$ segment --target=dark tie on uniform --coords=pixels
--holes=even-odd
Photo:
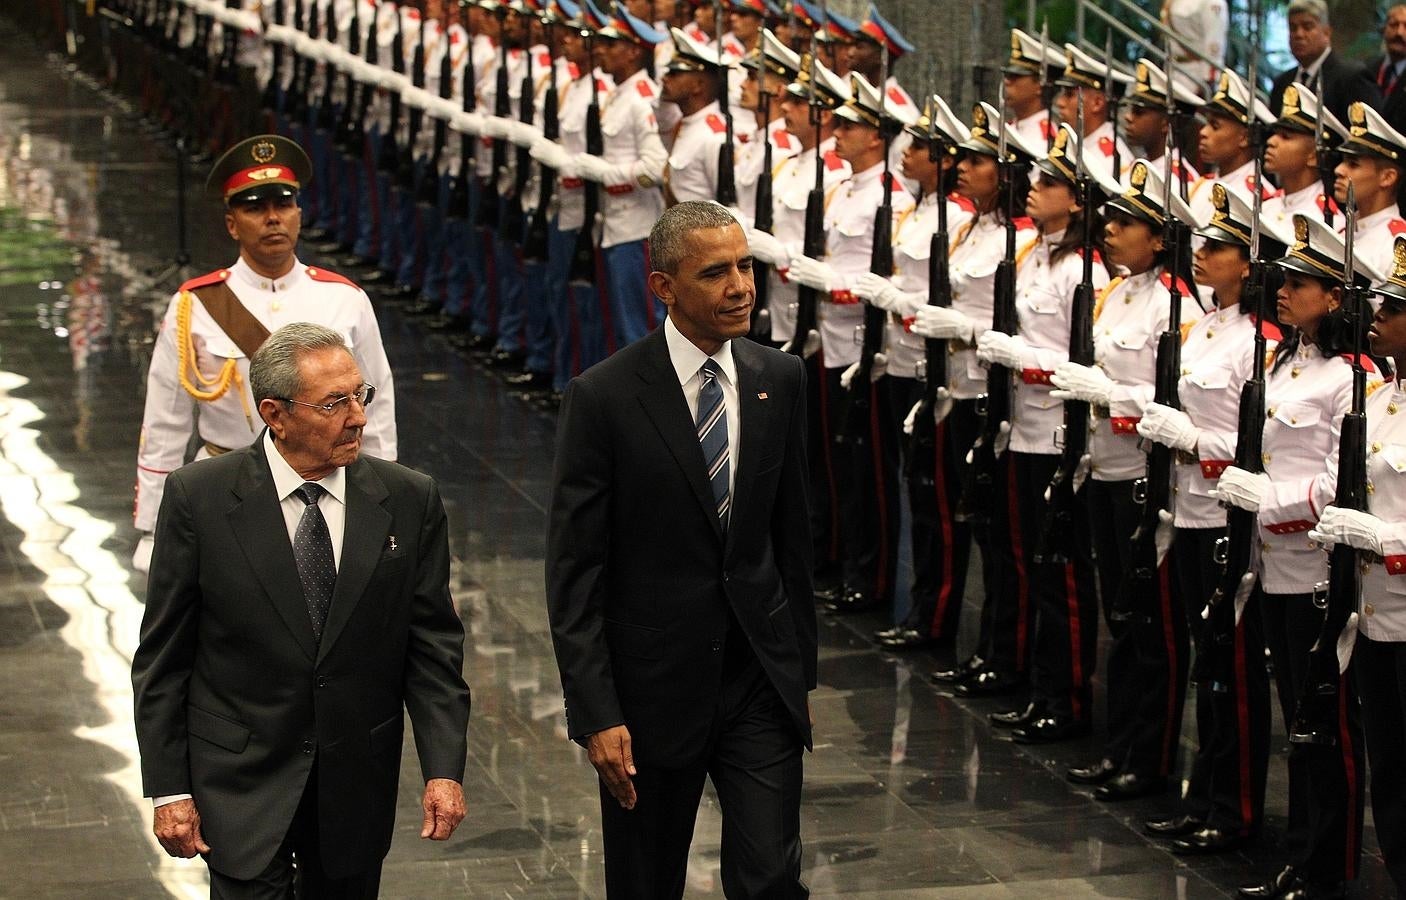
[[[294,492],[306,505],[294,535],[293,550],[299,576],[302,583],[315,638],[319,640],[329,611],[337,574],[329,529],[317,503],[325,489],[316,483],[305,483]]]
[[[725,404],[718,376],[720,371],[717,362],[710,357],[699,370],[703,380],[699,394],[696,426],[715,500],[717,512],[721,525],[726,529],[730,507],[729,478],[730,474],[728,437]]]

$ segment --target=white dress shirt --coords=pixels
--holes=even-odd
[[[710,357],[681,333],[669,317],[665,320],[664,333],[669,356],[679,381],[688,409],[691,421],[697,422],[699,396],[703,381],[701,370],[706,361],[711,358],[716,362],[722,372],[718,380],[722,390],[728,433],[729,475],[729,494],[733,492],[738,461],[740,457],[740,409],[737,371],[731,350],[731,341],[724,342],[719,350]]]

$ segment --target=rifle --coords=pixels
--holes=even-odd
[[[336,68],[328,63],[324,68],[325,77],[316,120],[316,126],[320,131],[329,132],[335,128],[335,119],[333,99],[333,85],[336,75]],[[324,39],[329,44],[335,44],[337,37],[337,29],[335,9],[329,5],[324,28]]]
[[[1314,604],[1325,613],[1318,637],[1309,654],[1307,672],[1297,710],[1288,734],[1291,744],[1335,745],[1340,728],[1341,678],[1336,644],[1361,598],[1362,584],[1361,550],[1340,542],[1329,550],[1329,570],[1327,584],[1315,587]],[[1335,507],[1361,511],[1367,511],[1367,464],[1366,371],[1363,363],[1364,319],[1371,317],[1364,290],[1355,277],[1354,233],[1358,221],[1355,191],[1349,180],[1347,194],[1343,309],[1353,336],[1352,358],[1353,388],[1351,405],[1341,424]]]
[[[730,83],[728,67],[723,60],[722,31],[722,0],[714,0],[716,43],[719,66],[718,77],[720,84],[720,102],[725,124],[725,140],[718,150],[717,185],[715,191],[715,201],[726,207],[734,207],[738,204],[735,179],[734,138],[734,123],[729,95]],[[764,43],[759,41],[763,56],[762,63],[764,66]]]
[[[506,240],[519,245],[523,242],[525,212],[523,206],[523,197],[530,177],[531,165],[530,147],[518,146],[515,153],[513,197],[507,208],[507,214],[500,226],[500,235]],[[526,35],[524,41],[525,72],[520,87],[518,121],[531,126],[535,116],[535,84],[530,24],[525,24]],[[549,70],[548,81],[552,77]]]
[[[410,105],[408,114],[406,144],[399,156],[396,170],[397,182],[402,189],[409,192],[416,192],[416,178],[415,151],[423,121],[423,109],[417,105]],[[410,65],[411,84],[413,88],[423,89],[425,84],[425,33],[428,21],[422,17],[419,21],[416,46],[413,51]]]
[[[933,414],[938,401],[938,390],[948,385],[948,340],[939,338],[926,338],[924,344],[925,355],[918,374],[923,384],[912,436],[914,450],[908,454],[909,476],[924,485],[933,484],[940,476],[937,460],[937,423]],[[930,241],[928,306],[950,307],[951,299],[949,244],[948,201],[943,192],[944,171],[940,161],[949,153],[950,148],[937,124],[939,98],[935,94],[929,105],[933,110],[929,118],[929,159],[937,165],[937,227]]]
[[[600,212],[600,185],[592,181],[586,181],[583,186],[584,196],[583,224],[578,232],[573,250],[569,281],[590,284],[596,280],[595,220]],[[588,56],[586,78],[590,81],[591,97],[586,113],[585,134],[586,153],[597,156],[603,155],[604,148],[599,97],[599,82],[595,75],[594,62],[594,30],[582,29],[587,43]]]
[[[429,206],[437,206],[439,193],[439,168],[448,134],[448,122],[444,119],[435,115],[433,129],[433,143],[430,159],[422,176],[417,191],[417,202]],[[437,96],[441,99],[447,99],[451,96],[452,86],[452,67],[450,35],[447,27],[441,27],[441,54],[438,77],[438,91]]]
[[[1052,106],[1048,106],[1048,66],[1045,61],[1046,57],[1048,38],[1048,20],[1042,20],[1040,39],[1039,82],[1041,105],[1046,107],[1046,136],[1047,152],[1053,145],[1056,130],[1055,111]],[[1080,138],[1081,149],[1083,136],[1081,131]]]
[[[870,303],[864,305],[860,360],[849,385],[843,434],[855,441],[863,440],[868,433],[874,389],[872,374],[876,358],[882,351],[885,335],[886,311]],[[892,199],[893,179],[889,170],[889,157],[894,130],[885,116],[885,104],[882,84],[886,83],[890,63],[886,46],[884,50],[883,77],[879,91],[879,128],[883,142],[884,166],[882,176],[882,201],[875,213],[870,271],[890,279],[894,273],[892,243]],[[856,94],[860,91],[857,78],[853,83]]]
[[[1207,685],[1215,693],[1228,693],[1234,676],[1235,657],[1236,601],[1246,575],[1251,572],[1253,547],[1259,539],[1257,513],[1227,505],[1227,533],[1215,542],[1214,561],[1221,565],[1221,572],[1208,603],[1208,612],[1197,632],[1192,677],[1196,684]],[[1238,429],[1234,465],[1252,473],[1263,473],[1263,433],[1266,417],[1266,381],[1264,372],[1267,347],[1263,326],[1266,304],[1265,275],[1266,264],[1260,259],[1262,192],[1261,154],[1256,154],[1253,212],[1251,223],[1249,276],[1243,289],[1255,313],[1255,330],[1252,353],[1253,365],[1250,379],[1242,386],[1238,410]],[[1252,113],[1249,124],[1251,146],[1259,146],[1261,126]],[[1256,74],[1256,54],[1251,54],[1248,73],[1252,92]],[[1260,25],[1257,2],[1250,9],[1257,37]]]
[[[478,211],[478,224],[488,230],[498,230],[500,223],[499,209],[500,195],[498,180],[500,175],[506,168],[506,141],[502,138],[494,138],[492,142],[491,170],[485,182]],[[506,7],[501,5],[493,11],[499,22],[499,40],[500,58],[495,80],[495,99],[493,116],[507,120],[511,113],[510,109],[508,63],[508,47],[505,37]]]
[[[824,257],[826,248],[824,180],[825,164],[821,150],[822,102],[820,98],[818,77],[817,40],[812,34],[809,64],[809,86],[810,92],[809,117],[814,139],[814,183],[808,194],[805,213],[802,254],[817,259]],[[819,290],[805,285],[797,285],[797,296],[795,330],[792,339],[782,348],[804,360],[814,351],[807,351],[810,333],[818,331]],[[822,0],[822,17],[828,16]]]
[[[366,120],[376,91],[372,84],[364,84],[361,91],[358,114],[353,126],[354,132],[349,144],[349,154],[359,158],[365,152],[366,136]],[[365,60],[368,66],[375,67],[379,66],[379,47],[377,31],[377,15],[373,14],[368,30],[365,52]]]
[[[1048,487],[1048,501],[1034,553],[1034,561],[1042,563],[1067,563],[1078,556],[1075,538],[1079,510],[1078,493],[1082,479],[1081,470],[1086,466],[1090,405],[1085,401],[1070,398],[1062,403],[1063,421],[1056,438],[1060,446],[1060,461]],[[1081,280],[1074,293],[1071,308],[1071,324],[1068,345],[1070,362],[1091,367],[1095,363],[1093,336],[1093,313],[1095,306],[1095,292],[1093,284],[1094,245],[1093,221],[1095,179],[1087,172],[1084,156],[1084,123],[1082,94],[1078,94],[1077,131],[1079,135],[1076,186],[1083,212],[1081,243],[1083,253]]]
[[[459,171],[451,186],[448,205],[448,214],[451,218],[468,219],[470,207],[470,183],[474,175],[474,167],[476,139],[471,135],[459,134]],[[462,110],[467,113],[475,111],[476,105],[476,73],[473,57],[474,35],[466,35],[466,56],[464,70],[461,78]],[[461,11],[465,0],[460,0]]]
[[[1325,194],[1322,212],[1324,223],[1332,228],[1334,219],[1331,198],[1332,190],[1335,180],[1336,160],[1331,148],[1324,140],[1325,105],[1322,90],[1322,71],[1321,66],[1315,77],[1314,91],[1318,101],[1318,114],[1315,118],[1314,140],[1315,156]],[[1256,95],[1255,86],[1251,83],[1250,88],[1249,119],[1254,120],[1254,99]]]
[[[298,62],[295,66],[294,82],[291,86],[294,96],[291,117],[301,125],[305,123],[310,107],[309,98],[313,74],[317,64],[305,55],[299,53]],[[306,37],[315,40],[320,36],[319,14],[315,0],[308,0],[309,8],[305,15],[298,16],[295,25],[301,32],[306,27]]]
[[[398,173],[399,166],[398,157],[397,132],[399,125],[402,99],[399,89],[392,89],[390,95],[389,124],[386,133],[382,135],[377,167],[380,171],[390,174]],[[398,8],[395,13],[396,19],[396,33],[391,46],[392,72],[403,75],[405,71],[403,32],[403,13]]]
[[[773,189],[773,148],[769,133],[770,115],[770,97],[767,90],[765,40],[764,35],[757,73],[760,85],[759,99],[762,124],[763,156],[762,169],[755,190],[754,217],[754,228],[770,234],[774,228]],[[753,275],[755,286],[752,333],[757,340],[768,340],[770,335],[769,281],[767,265],[759,260],[753,260]]]
[[[284,49],[282,42],[271,42],[271,66],[270,75],[261,99],[262,107],[271,112],[276,111],[278,107],[278,100]],[[274,0],[272,11],[272,24],[282,26],[285,21],[285,0]]]
[[[1116,95],[1112,51],[1112,32],[1110,28],[1106,34],[1104,62],[1107,70],[1104,88],[1105,106],[1112,131],[1111,175],[1114,182],[1121,181],[1121,161],[1118,146],[1119,129],[1118,110],[1118,99]],[[1167,91],[1169,99],[1172,93],[1171,82],[1169,73]],[[1170,72],[1172,55],[1168,52],[1168,67]],[[1169,118],[1169,131],[1171,127]]]
[[[1153,618],[1138,608],[1157,595],[1157,574],[1162,560],[1157,545],[1157,535],[1162,515],[1171,512],[1176,459],[1174,449],[1164,444],[1153,442],[1148,450],[1144,477],[1134,483],[1134,499],[1142,505],[1139,521],[1131,537],[1130,563],[1125,569],[1109,613],[1112,621],[1148,623]],[[1178,387],[1181,371],[1181,284],[1180,259],[1186,238],[1185,227],[1174,218],[1171,208],[1174,142],[1172,83],[1174,57],[1168,52],[1167,113],[1169,124],[1164,149],[1163,213],[1164,217],[1163,243],[1168,261],[1167,270],[1170,274],[1168,323],[1166,329],[1158,338],[1154,401],[1172,408],[1180,409]]]
[[[954,512],[956,520],[983,525],[988,524],[994,503],[998,461],[997,443],[1001,437],[1001,426],[1010,421],[1012,388],[1010,370],[998,363],[988,367],[986,393],[977,399],[977,412],[983,416],[982,429],[971,450],[971,461],[964,475],[962,492]],[[1005,223],[1005,253],[995,273],[993,297],[993,329],[1013,335],[1019,326],[1015,303],[1016,255],[1015,200],[1013,193],[1014,163],[1008,159],[1008,132],[1006,124],[1004,79],[999,91],[1000,113],[995,125],[1000,128],[998,168],[1000,189],[1006,196]]]
[[[359,146],[356,142],[356,114],[353,110],[360,109],[359,98],[366,90],[355,77],[354,69],[350,64],[344,74],[344,94],[342,107],[335,129],[335,143],[341,147],[344,154],[351,157],[359,156]],[[356,58],[361,56],[360,0],[353,0],[352,15],[348,37],[348,52],[351,57]]]
[[[222,23],[221,43],[221,51],[216,73],[217,80],[228,88],[236,83],[236,65],[235,61],[237,45],[237,34],[230,25]],[[238,0],[225,0],[226,9],[238,9]]]
[[[523,256],[525,260],[542,261],[546,259],[549,212],[555,185],[556,171],[544,165],[539,165],[539,197],[523,243]],[[559,102],[556,73],[553,69],[549,74],[547,85],[543,100],[543,138],[555,142],[560,137]],[[550,20],[543,20],[546,31],[546,45],[551,48],[554,36],[554,23]],[[593,73],[588,72],[587,77],[593,78]]]

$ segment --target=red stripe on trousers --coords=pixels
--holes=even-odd
[[[1013,462],[1008,456],[1007,460],[1008,482],[1008,511],[1010,540],[1016,568],[1018,613],[1017,620],[1016,651],[1016,672],[1026,671],[1026,647],[1028,627],[1028,578],[1025,565],[1016,489],[1016,477]]]
[[[1346,880],[1351,881],[1357,877],[1359,850],[1357,843],[1359,829],[1357,824],[1361,813],[1356,800],[1358,776],[1353,751],[1354,747],[1348,725],[1347,706],[1347,676],[1345,672],[1339,679],[1338,698],[1340,744],[1346,782],[1346,823],[1344,872]]]
[[[1071,649],[1072,677],[1071,706],[1074,717],[1080,721],[1085,716],[1082,707],[1082,691],[1084,684],[1084,673],[1082,667],[1082,645],[1081,622],[1074,566],[1072,562],[1064,565],[1065,587]]]
[[[876,595],[880,597],[886,596],[889,588],[888,579],[890,544],[887,516],[887,500],[883,470],[883,456],[882,437],[879,421],[880,410],[877,393],[877,383],[871,380],[870,385],[870,409],[871,451],[879,516],[880,546],[877,576],[875,582]]]
[[[948,605],[951,601],[955,549],[954,545],[952,512],[950,508],[946,482],[945,451],[947,422],[943,420],[935,427],[934,466],[934,489],[943,549],[941,561],[942,576],[937,596],[934,618],[929,627],[930,637],[941,637],[940,626],[944,622]]]
[[[1167,694],[1160,774],[1165,775],[1169,774],[1180,722],[1176,712],[1178,688],[1178,658],[1172,616],[1169,565],[1165,558],[1158,568],[1158,585],[1164,643],[1166,652],[1166,674]]]

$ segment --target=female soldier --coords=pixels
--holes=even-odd
[[[1390,390],[1375,391],[1367,401],[1369,513],[1329,506],[1307,537],[1326,544],[1343,543],[1368,552],[1356,628],[1361,632],[1351,659],[1360,696],[1372,782],[1372,803],[1378,844],[1400,897],[1406,897],[1406,769],[1401,764],[1402,747],[1406,747],[1406,414],[1406,391],[1400,376],[1406,360],[1406,236],[1398,236],[1394,245],[1393,273],[1377,290],[1381,302],[1368,334],[1373,355],[1391,358],[1396,376]]]
[[[991,325],[996,271],[1005,256],[1007,218],[1029,191],[1029,166],[1041,153],[1028,146],[989,103],[976,106],[969,136],[959,147],[968,152],[958,165],[957,192],[973,204],[976,217],[953,234],[949,260],[952,306],[925,305],[919,309],[910,330],[921,337],[951,340],[948,387],[953,404],[947,431],[955,459],[965,460],[980,431],[977,397],[985,392],[986,374],[975,355],[976,337]],[[1023,579],[1017,578],[1013,565],[1002,566],[997,559],[1000,544],[1009,545],[1008,533],[1013,524],[1003,508],[991,510],[990,526],[976,529],[976,539],[982,550],[984,600],[978,652],[952,669],[939,669],[932,677],[940,683],[954,684],[956,692],[964,696],[995,695],[1016,689],[1025,676],[1029,623]],[[1017,220],[1017,247],[1028,243],[1034,235],[1029,220]],[[999,158],[1003,129],[1010,177],[1003,180]]]
[[[1209,290],[1215,307],[1189,329],[1182,346],[1182,373],[1178,387],[1182,410],[1154,403],[1147,406],[1138,425],[1139,435],[1184,453],[1178,461],[1173,562],[1176,568],[1177,602],[1193,635],[1202,627],[1202,612],[1217,586],[1222,566],[1215,562],[1215,545],[1225,535],[1226,512],[1212,494],[1222,470],[1234,459],[1238,436],[1241,386],[1265,366],[1254,350],[1255,332],[1260,328],[1271,351],[1281,337],[1274,320],[1256,321],[1256,301],[1245,289],[1250,272],[1251,209],[1238,194],[1219,183],[1212,185],[1213,218],[1195,234],[1205,240],[1194,256],[1194,276],[1199,287]],[[1269,735],[1268,673],[1261,664],[1246,665],[1263,657],[1264,641],[1256,611],[1240,619],[1235,634],[1235,676],[1218,690],[1205,689],[1196,691],[1197,751],[1181,813],[1146,823],[1152,834],[1176,838],[1171,849],[1182,854],[1226,851],[1257,832],[1262,820]],[[1259,258],[1273,260],[1283,254],[1291,240],[1263,217]],[[1185,655],[1187,633],[1178,625],[1175,635],[1179,653]],[[1272,300],[1275,287],[1266,285],[1259,308],[1263,312]],[[1251,759],[1251,776],[1246,778],[1241,758]],[[1277,271],[1265,265],[1266,276]]]
[[[1146,456],[1139,446],[1136,424],[1154,395],[1157,337],[1168,328],[1173,270],[1180,281],[1182,321],[1197,319],[1196,294],[1189,284],[1189,247],[1182,243],[1183,259],[1172,260],[1163,240],[1168,212],[1183,224],[1193,221],[1191,211],[1174,190],[1168,193],[1171,209],[1164,209],[1163,177],[1145,160],[1136,160],[1129,172],[1129,187],[1106,205],[1105,243],[1110,262],[1127,270],[1127,277],[1114,280],[1099,300],[1095,315],[1095,367],[1062,362],[1053,374],[1056,399],[1080,399],[1094,406],[1089,444],[1092,467],[1087,491],[1096,569],[1106,622],[1114,639],[1107,663],[1109,738],[1101,759],[1087,766],[1070,769],[1066,776],[1076,783],[1099,785],[1094,797],[1104,800],[1128,799],[1164,791],[1176,748],[1182,698],[1177,673],[1185,674],[1185,660],[1173,641],[1154,640],[1185,617],[1173,613],[1167,559],[1161,559],[1155,595],[1141,599],[1140,609],[1150,621],[1136,625],[1110,616],[1123,572],[1131,566],[1130,541],[1142,511],[1133,485],[1146,474]]]
[[[1048,157],[1038,163],[1039,173],[1027,197],[1026,210],[1040,231],[1017,274],[1018,334],[987,330],[978,341],[978,358],[1007,367],[1013,375],[1014,391],[1010,440],[1014,487],[1008,499],[1019,515],[1022,540],[1016,562],[1026,570],[1036,617],[1034,633],[1030,700],[1025,706],[990,716],[996,726],[1020,729],[1018,738],[1027,742],[1054,740],[1089,727],[1092,689],[1088,676],[1095,662],[1097,623],[1093,616],[1080,614],[1097,606],[1087,534],[1078,534],[1071,542],[1082,554],[1065,564],[1036,562],[1037,539],[1048,507],[1045,495],[1061,458],[1055,438],[1063,422],[1063,404],[1051,398],[1050,377],[1057,364],[1068,360],[1074,296],[1084,274],[1084,251],[1093,252],[1091,288],[1100,292],[1109,282],[1099,251],[1104,226],[1096,211],[1085,209],[1078,185],[1078,158],[1082,143],[1068,122],[1059,129]],[[1085,172],[1092,172],[1104,157],[1093,153],[1085,155]],[[1082,247],[1087,218],[1092,247]]]
[[[1264,473],[1251,473],[1232,465],[1224,470],[1216,491],[1220,499],[1239,508],[1257,512],[1262,544],[1255,592],[1271,657],[1282,716],[1288,730],[1298,708],[1309,652],[1321,629],[1324,612],[1314,602],[1315,587],[1327,577],[1326,557],[1306,535],[1333,496],[1339,430],[1352,393],[1352,319],[1343,307],[1345,250],[1342,239],[1316,217],[1294,216],[1295,244],[1277,264],[1285,271],[1276,306],[1281,324],[1292,328],[1278,350],[1266,386],[1267,418],[1263,437]],[[1287,842],[1291,862],[1266,882],[1240,888],[1242,897],[1340,896],[1344,881],[1355,877],[1360,855],[1363,792],[1361,731],[1356,695],[1348,681],[1334,745],[1294,744],[1289,757],[1289,818]],[[1355,261],[1356,278],[1381,281],[1360,258]],[[1372,382],[1381,382],[1373,369]]]

